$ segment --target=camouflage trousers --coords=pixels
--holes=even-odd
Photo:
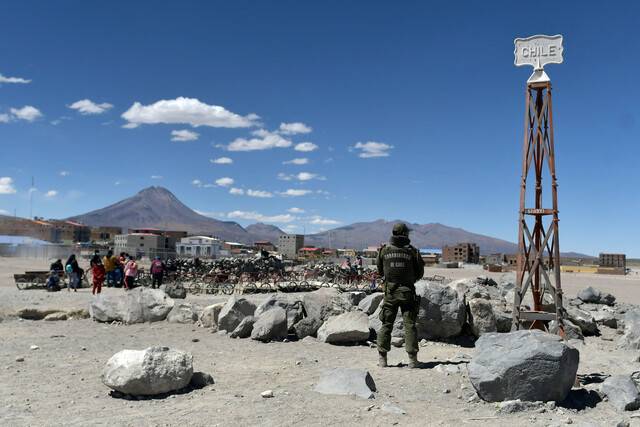
[[[379,318],[382,322],[382,326],[378,334],[377,341],[378,350],[381,352],[386,352],[390,351],[391,343],[391,336],[398,309],[400,309],[402,314],[405,339],[405,348],[408,353],[418,353],[418,345],[416,323],[419,307],[419,298],[416,294],[413,286],[401,286],[391,283],[385,284],[385,295]]]

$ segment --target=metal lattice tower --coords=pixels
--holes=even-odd
[[[520,197],[517,268],[517,272],[513,316],[513,329],[530,328],[547,329],[547,321],[556,320],[561,334],[564,314],[560,270],[560,256],[558,226],[558,209],[553,127],[551,82],[528,82],[526,90],[525,134],[524,138]],[[531,292],[533,301],[532,310],[525,310],[522,304],[527,292]],[[549,195],[549,191],[543,192],[545,188],[550,190],[551,206],[544,206],[543,194]],[[545,306],[545,295],[550,296],[553,303]]]

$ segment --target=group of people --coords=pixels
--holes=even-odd
[[[104,283],[108,287],[122,287],[126,290],[134,289],[139,270],[137,261],[134,257],[123,252],[118,256],[114,255],[113,251],[109,250],[105,256],[101,258],[97,249],[90,260],[90,266],[92,274],[92,294],[100,294]],[[75,254],[71,254],[64,266],[60,258],[50,265],[50,274],[46,286],[48,291],[60,291],[60,278],[66,275],[68,282],[67,290],[76,292],[85,273],[83,269],[79,267]],[[152,288],[159,288],[162,284],[162,280],[166,269],[165,265],[160,258],[156,257],[151,264]]]

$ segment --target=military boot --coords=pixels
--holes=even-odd
[[[408,353],[409,359],[409,368],[418,368],[420,365],[420,363],[417,358],[417,353]]]
[[[378,366],[381,367],[387,367],[387,353],[385,352],[379,352]]]

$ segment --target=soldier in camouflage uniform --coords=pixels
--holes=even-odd
[[[387,354],[390,350],[391,336],[398,309],[402,311],[405,335],[405,347],[409,357],[409,366],[413,368],[418,367],[419,363],[417,359],[418,345],[416,326],[416,322],[419,306],[419,298],[416,294],[414,284],[424,276],[424,262],[417,249],[410,245],[409,229],[405,223],[399,223],[394,225],[389,244],[382,247],[378,253],[377,262],[378,273],[384,276],[384,287],[385,291],[384,300],[380,314],[382,325],[378,335],[377,343],[379,354],[379,366],[387,367]]]

